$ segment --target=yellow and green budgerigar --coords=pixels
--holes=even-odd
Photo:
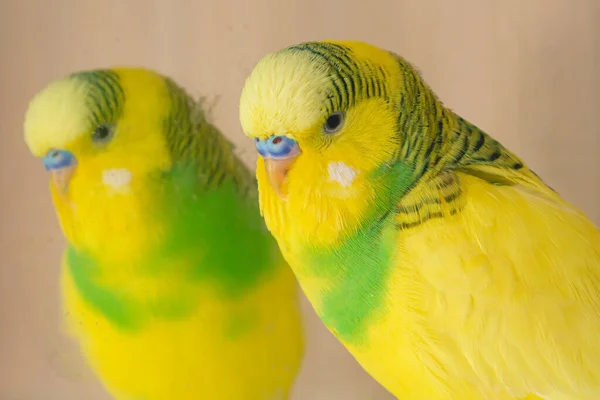
[[[82,71],[54,81],[33,97],[24,120],[25,139],[32,153],[40,158],[51,175],[50,189],[60,224],[68,242],[64,256],[62,282],[65,315],[71,332],[76,336],[89,363],[109,392],[118,400],[271,400],[287,398],[301,363],[304,346],[295,279],[260,216],[254,177],[233,152],[233,147],[205,117],[200,103],[195,101],[171,79],[146,68],[123,68]]]
[[[401,400],[510,400],[514,399],[579,400],[600,399],[600,232],[584,214],[553,191],[514,153],[442,104],[414,67],[398,55],[359,41],[321,41],[294,45],[263,57],[247,79],[240,100],[240,119],[245,134],[253,139],[260,155],[257,166],[260,204],[266,222],[320,318],[369,373]]]

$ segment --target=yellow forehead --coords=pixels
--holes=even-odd
[[[363,42],[341,41],[324,41],[304,43],[289,47],[268,55],[261,59],[247,79],[240,100],[240,121],[246,136],[264,138],[275,134],[296,137],[301,136],[317,124],[322,124],[328,113],[333,112],[337,105],[351,104],[355,101],[375,96],[384,98],[390,95],[393,88],[399,84],[398,64],[391,53]]]
[[[149,126],[159,127],[161,121],[170,110],[170,97],[164,77],[154,71],[142,68],[121,67],[108,70],[82,71],[54,81],[34,96],[26,113],[24,125],[25,141],[34,155],[42,156],[52,148],[69,148],[82,136],[90,134],[100,124],[120,122],[122,126],[121,133],[127,131],[129,135],[148,135],[157,130],[140,129]]]
[[[276,134],[281,135],[291,132],[301,132],[311,127],[316,116],[320,115],[329,80],[329,74],[324,64],[315,62],[305,52],[287,53],[278,52],[268,55],[261,60],[247,79],[240,100],[240,120],[243,130],[248,136],[263,138]]]
[[[60,147],[64,144],[70,143],[76,139],[78,135],[85,131],[89,125],[86,101],[87,88],[78,81],[73,79],[65,78],[53,82],[34,96],[30,103],[25,117],[24,126],[25,140],[32,153],[36,156],[43,156],[51,147]]]

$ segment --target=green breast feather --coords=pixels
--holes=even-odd
[[[157,171],[148,183],[156,188],[157,197],[149,218],[159,218],[163,228],[161,242],[152,252],[144,256],[135,269],[139,279],[169,280],[172,290],[142,299],[134,296],[126,288],[109,286],[103,282],[104,276],[119,265],[106,265],[69,245],[66,251],[66,264],[75,285],[84,301],[114,324],[124,329],[135,330],[151,319],[177,319],[185,316],[196,307],[202,307],[197,302],[195,293],[200,284],[208,283],[222,297],[232,299],[242,296],[257,286],[279,263],[280,256],[275,242],[268,232],[259,212],[254,179],[248,170],[234,154],[232,147],[216,128],[206,121],[201,109],[183,90],[170,80],[165,78],[165,92],[170,98],[171,108],[165,117],[163,127],[174,166],[168,171]],[[103,88],[97,81],[109,78],[113,93],[121,94],[119,105],[126,100],[117,75],[99,71],[78,76],[78,79],[92,80],[93,88]],[[107,93],[98,91],[97,97]]]
[[[144,257],[138,270],[140,279],[170,279],[181,288],[154,299],[150,302],[128,294],[127,288],[110,287],[101,283],[104,275],[108,273],[105,265],[71,246],[67,247],[66,258],[68,269],[81,296],[86,302],[113,323],[125,329],[137,329],[149,319],[181,319],[197,306],[194,293],[182,289],[201,283],[209,283],[221,297],[233,299],[242,296],[261,282],[277,264],[276,245],[264,227],[257,208],[251,201],[241,198],[233,184],[225,183],[199,195],[181,185],[176,200],[171,200],[172,207],[165,207],[164,220],[170,221],[164,242],[151,253]],[[169,260],[178,260],[178,267],[173,267]],[[112,265],[108,267],[118,269],[118,265]],[[184,268],[179,265],[183,259]]]
[[[365,340],[364,335],[370,323],[382,316],[385,311],[382,307],[386,296],[385,289],[393,267],[398,229],[395,222],[395,203],[409,189],[415,173],[415,167],[400,162],[391,167],[386,165],[375,171],[371,179],[382,188],[378,202],[372,209],[359,230],[342,240],[337,247],[321,249],[310,246],[300,256],[301,262],[320,278],[327,279],[331,285],[326,292],[322,294],[322,307],[319,311],[319,315],[325,324],[342,340],[349,343],[359,344]]]

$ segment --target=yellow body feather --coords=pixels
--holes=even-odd
[[[600,234],[593,222],[544,184],[520,159],[490,137],[443,106],[413,68],[397,55],[360,42],[323,41],[295,45],[264,57],[247,80],[240,102],[240,117],[245,133],[259,141],[278,134],[294,139],[302,151],[286,174],[287,199],[280,199],[269,183],[263,157],[259,157],[257,168],[261,207],[266,221],[317,313],[363,367],[400,400],[509,400],[525,398],[555,400],[592,400],[600,397]],[[344,125],[333,135],[322,129],[332,112],[344,112]],[[340,179],[337,170],[341,164],[352,179]]]
[[[252,204],[252,180],[226,140],[204,119],[200,109],[191,109],[198,115],[186,115],[189,100],[183,91],[165,78],[149,70],[122,68],[78,74],[53,82],[32,100],[25,123],[26,140],[35,156],[43,156],[53,149],[66,149],[77,157],[77,166],[66,191],[51,182],[51,190],[58,217],[72,253],[83,252],[92,262],[73,264],[67,250],[62,277],[64,308],[69,330],[78,340],[90,365],[113,396],[120,400],[249,400],[275,400],[288,398],[304,352],[295,278],[274,246],[261,250],[270,261],[267,272],[237,292],[229,293],[219,284],[220,268],[236,269],[231,265],[203,265],[207,277],[193,278],[193,272],[210,252],[209,245],[220,245],[216,252],[230,253],[243,252],[243,243],[250,240],[241,229],[259,217],[258,210],[248,205],[248,216],[242,213],[232,226],[222,225],[228,236],[227,243],[215,242],[224,233],[199,231],[200,226],[188,226],[180,236],[173,232],[171,215],[176,216],[183,203],[191,216],[202,212],[202,207],[214,204],[203,200],[207,193],[220,193],[220,181],[234,180],[236,191],[223,191],[223,205]],[[94,292],[105,290],[132,301],[130,324],[118,323],[118,316],[126,310],[125,302],[102,308],[103,295],[82,290],[77,271],[82,268],[96,268],[97,272],[91,276]],[[191,153],[194,167],[200,165],[190,181],[181,180],[188,188],[164,179],[187,150]],[[97,117],[115,131],[111,142],[99,144],[90,142],[90,135],[98,125],[90,120]],[[252,269],[263,261],[248,256],[240,273],[253,276]],[[165,239],[175,235],[175,249],[169,253],[159,251]],[[218,221],[219,215],[210,214],[199,221]],[[167,126],[175,126],[171,139],[164,130]],[[130,181],[119,185],[123,170]],[[187,248],[178,248],[176,243],[191,243]],[[189,194],[190,199],[178,194],[179,189]],[[256,246],[265,246],[270,242],[265,239]],[[244,279],[232,273],[231,280]]]
[[[202,306],[184,320],[175,322],[170,321],[153,323],[139,333],[130,334],[112,326],[103,316],[83,301],[68,275],[64,273],[62,280],[65,315],[69,331],[80,341],[85,355],[91,367],[114,397],[119,400],[221,399],[226,400],[287,400],[303,354],[298,347],[300,324],[294,314],[298,312],[295,298],[290,298],[290,293],[296,293],[296,285],[285,269],[279,267],[279,272],[271,281],[240,301],[224,301],[211,291],[210,286],[193,289],[196,300]],[[258,328],[237,336],[234,317],[251,315]],[[141,284],[140,295],[150,291]],[[223,334],[231,329],[232,335]]]

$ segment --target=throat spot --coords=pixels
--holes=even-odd
[[[127,169],[108,169],[103,171],[102,176],[102,180],[103,184],[113,189],[121,189],[127,187],[131,183],[132,179],[132,173]]]
[[[342,162],[330,162],[328,168],[329,180],[338,182],[341,186],[346,187],[351,186],[359,172]]]

